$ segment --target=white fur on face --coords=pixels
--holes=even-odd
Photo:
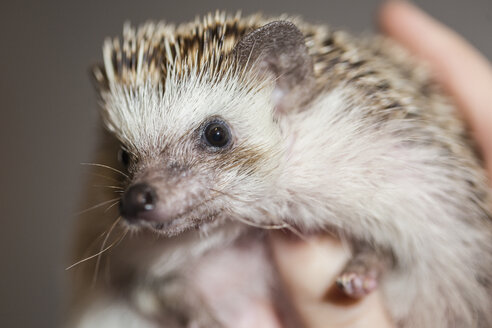
[[[273,89],[266,84],[260,85],[257,89],[252,89],[243,83],[231,70],[221,80],[215,80],[206,73],[191,72],[183,77],[173,73],[169,73],[164,85],[150,80],[137,86],[129,86],[114,83],[110,85],[110,91],[103,94],[105,120],[108,127],[132,151],[137,153],[159,154],[163,146],[180,142],[176,138],[182,137],[184,132],[196,130],[203,122],[212,117],[220,117],[230,124],[235,138],[238,143],[245,143],[254,148],[269,148],[276,138],[272,120],[272,105],[270,100]]]
[[[163,167],[171,160],[191,165],[189,179],[174,188],[173,198],[168,203],[175,207],[185,208],[188,199],[195,198],[195,204],[202,203],[202,198],[213,197],[214,202],[208,202],[201,213],[204,218],[210,213],[225,210],[229,213],[237,213],[236,208],[245,206],[260,199],[274,188],[276,179],[280,173],[282,142],[279,127],[274,121],[272,100],[273,84],[268,81],[259,82],[255,88],[245,82],[232,70],[219,79],[214,79],[206,73],[191,72],[182,77],[170,72],[164,85],[150,81],[138,86],[110,84],[109,92],[103,93],[104,109],[104,116],[107,127],[118,137],[126,148],[137,157],[144,157]],[[224,151],[224,159],[197,147],[200,140],[197,134],[204,123],[216,118],[224,120],[230,128],[233,141],[232,147]],[[250,169],[244,169],[244,165],[235,164],[250,161]],[[222,194],[218,197],[212,196],[215,191]],[[216,167],[225,167],[217,174]],[[193,212],[193,216],[200,216],[199,212]],[[178,213],[183,211],[178,208],[173,211]],[[166,206],[163,211],[170,211]]]

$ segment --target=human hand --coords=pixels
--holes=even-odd
[[[408,3],[403,1],[389,1],[382,6],[378,20],[382,31],[428,63],[434,74],[435,78],[453,98],[464,114],[482,151],[489,174],[492,175],[492,68],[486,59],[457,34]],[[385,328],[394,326],[385,310],[380,293],[377,291],[358,301],[349,301],[338,296],[331,287],[348,258],[349,254],[338,241],[327,236],[310,238],[307,242],[296,240],[276,233],[272,238],[272,249],[280,272],[289,290],[294,303],[308,327],[312,328],[343,327]]]
[[[393,327],[390,318],[385,311],[381,296],[379,291],[375,291],[363,298],[357,300],[348,298],[333,284],[349,258],[348,250],[344,249],[339,241],[329,236],[319,236],[311,237],[306,241],[278,233],[272,235],[272,247],[277,266],[288,289],[290,297],[301,316],[306,326],[310,328],[328,328],[332,327],[341,328],[369,328],[373,327],[382,328]]]
[[[439,82],[452,97],[465,116],[480,147],[489,173],[492,177],[492,67],[488,60],[461,37],[445,26],[430,17],[405,1],[390,1],[381,8],[379,19],[380,27],[383,32],[401,44],[413,53],[428,63],[434,74],[435,79]]]

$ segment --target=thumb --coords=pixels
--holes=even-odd
[[[343,268],[349,257],[348,251],[344,249],[339,241],[329,236],[312,236],[305,240],[300,240],[284,233],[279,232],[271,234],[271,242],[272,250],[277,267],[295,306],[299,312],[307,327],[314,328],[345,327],[358,328],[369,328],[374,327],[381,328],[392,327],[391,321],[385,311],[379,291],[377,291],[360,300],[349,299],[342,294],[334,284],[338,274]]]

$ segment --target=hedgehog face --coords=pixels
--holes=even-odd
[[[127,167],[131,180],[121,200],[121,215],[131,223],[151,227],[169,234],[174,234],[218,218],[235,216],[235,207],[252,205],[272,192],[279,166],[282,143],[279,128],[274,119],[272,100],[273,84],[264,83],[258,88],[249,88],[231,74],[227,80],[215,81],[199,76],[191,75],[187,78],[168,79],[164,86],[149,81],[140,86],[130,86],[115,85],[110,92],[103,94],[106,114],[105,121],[108,128],[121,142],[122,150],[119,154],[120,161]]]
[[[311,82],[312,64],[300,32],[291,22],[273,22],[245,34],[252,26],[241,26],[237,20],[229,21],[218,17],[215,23],[210,19],[191,31],[196,35],[177,35],[172,27],[144,27],[138,31],[126,28],[123,48],[117,41],[107,41],[104,51],[104,69],[95,69],[94,74],[98,82],[103,105],[103,118],[107,127],[122,143],[121,159],[127,166],[131,180],[121,200],[120,213],[128,222],[153,228],[170,235],[217,220],[245,216],[241,209],[261,211],[261,200],[274,193],[276,179],[280,174],[284,145],[278,124],[279,113],[286,112],[296,106]]]

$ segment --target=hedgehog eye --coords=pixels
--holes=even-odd
[[[204,128],[203,133],[203,138],[209,146],[217,148],[221,148],[225,147],[230,144],[231,135],[230,130],[226,123],[222,121],[212,121]]]
[[[131,159],[128,152],[122,148],[120,148],[120,150],[118,152],[118,161],[127,169],[130,164]]]

